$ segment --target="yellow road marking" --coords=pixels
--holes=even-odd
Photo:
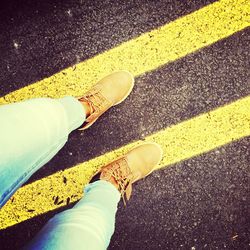
[[[221,0],[183,17],[161,27],[122,44],[121,45],[81,63],[77,64],[76,68],[68,68],[50,77],[11,93],[0,99],[0,103],[5,103],[18,101],[34,97],[48,96],[53,97],[60,97],[66,95],[78,96],[88,89],[101,77],[115,70],[122,69],[126,69],[132,72],[136,76],[155,69],[169,62],[173,61],[213,43],[249,26],[250,0]]]
[[[250,95],[233,103],[196,117],[158,132],[147,137],[146,141],[153,141],[160,144],[164,152],[164,156],[158,168],[164,167],[203,153],[233,141],[250,135],[250,114],[249,110],[250,104]],[[137,141],[106,154],[68,169],[34,182],[19,189],[12,199],[0,210],[0,229],[2,229],[57,208],[66,204],[70,196],[70,202],[76,201],[82,197],[82,187],[87,184],[90,176],[95,171],[101,166],[120,155],[125,153],[130,148],[141,142]],[[55,205],[55,199],[61,204]],[[58,196],[57,200],[54,196]]]

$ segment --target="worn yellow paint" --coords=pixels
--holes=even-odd
[[[164,167],[208,151],[220,146],[250,135],[250,95],[233,103],[193,118],[158,132],[147,137],[145,141],[153,141],[160,144],[164,152],[164,156],[158,168]],[[68,196],[71,202],[76,201],[82,197],[82,187],[88,183],[88,178],[101,166],[123,154],[142,141],[137,141],[106,154],[63,171],[54,174],[25,186],[18,190],[14,196],[0,211],[0,228],[3,229],[10,226],[38,215],[57,208],[66,204]],[[60,205],[55,205],[54,202],[57,195]]]
[[[249,26],[250,0],[221,0],[163,26],[122,44],[121,45],[74,66],[66,69],[50,77],[11,93],[0,99],[0,103],[7,103],[35,97],[47,96],[52,97],[60,97],[66,95],[80,96],[86,89],[91,87],[99,78],[115,70],[124,69],[131,71],[136,76],[155,69],[169,62],[173,61],[213,43]]]

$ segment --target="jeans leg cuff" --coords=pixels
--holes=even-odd
[[[68,96],[64,97],[57,100],[62,104],[67,115],[69,127],[69,133],[81,126],[84,122],[86,118],[86,115],[82,106],[80,102],[75,98],[71,96]]]
[[[120,193],[114,185],[107,181],[101,180],[97,180],[99,181],[96,181],[87,185],[84,190],[85,193],[87,193],[91,190],[100,190],[100,192],[104,191],[105,190],[109,192],[112,194],[112,198],[118,202],[119,202],[120,198],[121,198],[121,194]]]

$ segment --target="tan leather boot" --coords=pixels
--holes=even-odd
[[[127,200],[129,200],[132,190],[132,184],[140,179],[144,178],[152,172],[155,168],[162,158],[162,149],[158,144],[154,143],[145,143],[141,145],[136,147],[131,150],[125,155],[119,158],[105,166],[100,169],[94,176],[91,181],[96,180],[104,180],[109,182],[113,184],[118,190],[120,192],[125,205]]]
[[[130,72],[124,71],[119,71],[111,74],[107,76],[102,79],[86,93],[81,97],[77,99],[81,102],[83,102],[88,104],[90,108],[90,114],[87,118],[83,126],[80,130],[83,130],[88,128],[107,110],[111,107],[116,105],[120,103],[125,100],[132,90],[134,85],[134,78]]]

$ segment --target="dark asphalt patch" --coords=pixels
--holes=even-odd
[[[121,203],[118,211],[116,223],[116,229],[109,249],[118,249],[122,250],[135,249],[143,249],[147,250],[166,249],[249,249],[250,240],[250,218],[249,214],[250,208],[250,153],[249,149],[250,137],[212,151],[208,153],[185,161],[163,170],[157,171],[143,181],[139,182],[135,186],[131,200],[125,209]]]
[[[0,92],[0,96],[49,76],[67,67],[98,54],[132,38],[136,37],[145,32],[172,21],[179,17],[192,12],[214,1],[215,0],[191,1],[152,1],[130,0],[125,2],[120,0],[104,1],[75,1],[71,0],[63,1],[38,1],[24,0],[18,1],[10,0],[1,2],[0,15],[0,79],[1,85]]]

